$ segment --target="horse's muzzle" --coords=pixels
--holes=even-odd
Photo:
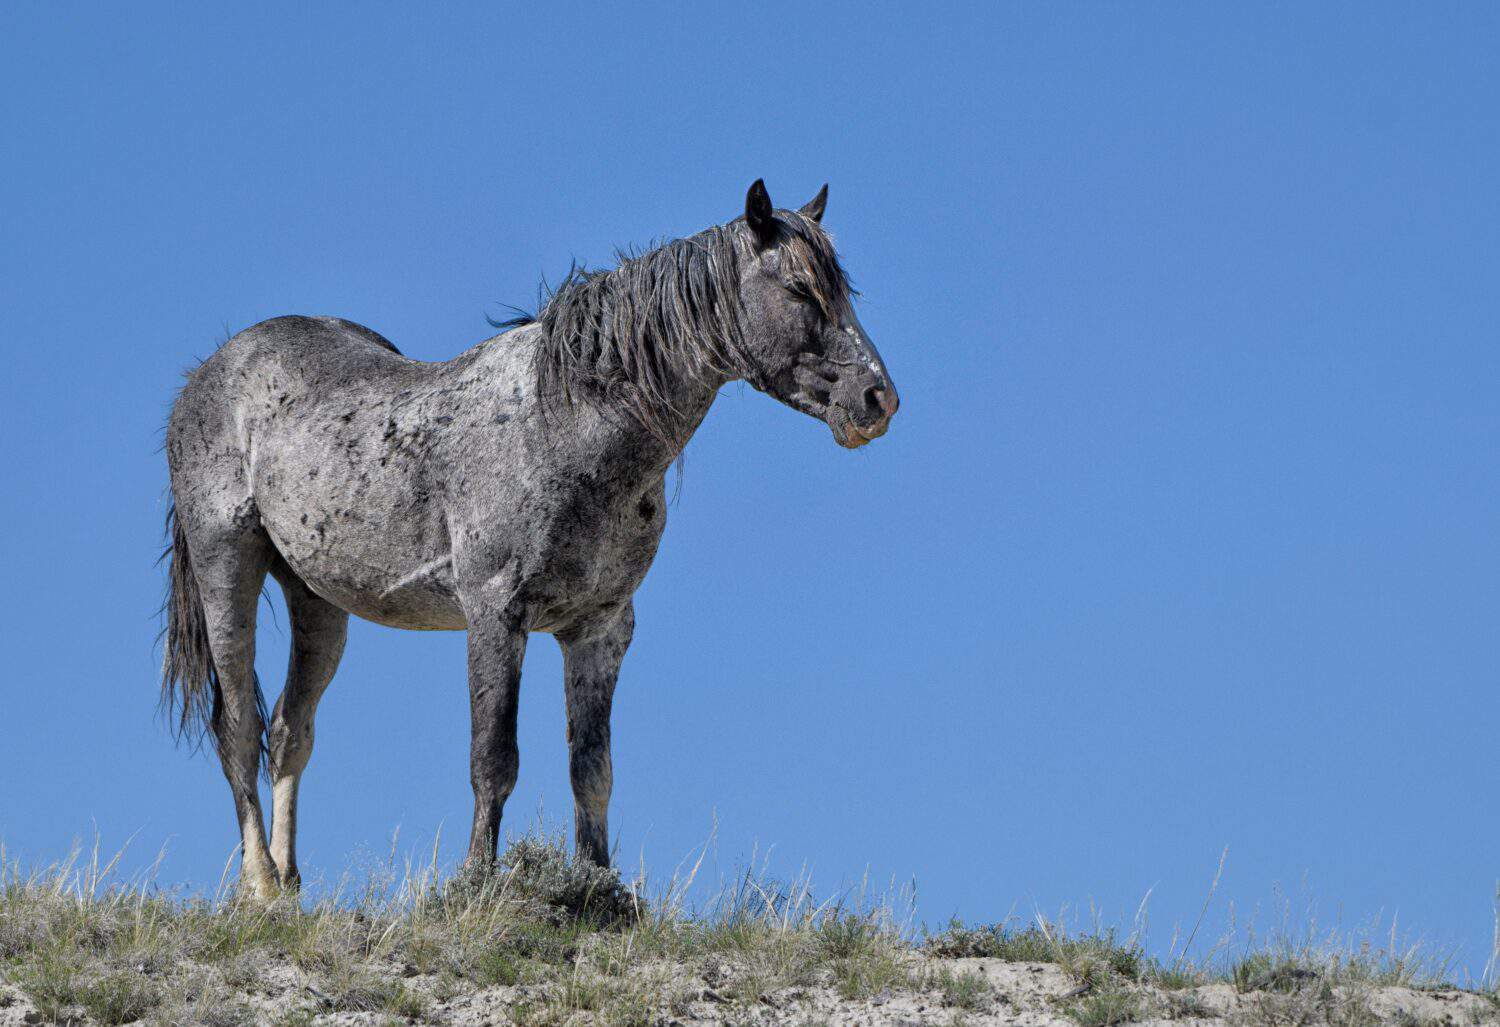
[[[863,398],[865,410],[861,413],[873,413],[873,419],[860,423],[845,411],[841,424],[832,424],[836,440],[840,445],[850,449],[858,448],[883,435],[887,430],[891,419],[899,407],[899,395],[891,383],[886,381],[867,389]]]

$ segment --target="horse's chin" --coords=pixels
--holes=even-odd
[[[842,431],[837,429],[833,430],[835,441],[842,447],[848,449],[856,449],[867,444],[871,440],[851,424],[845,425]]]
[[[862,447],[885,433],[888,420],[870,427],[862,427],[856,424],[846,411],[837,406],[829,406],[825,418],[835,440],[841,447],[852,450]]]
[[[784,397],[779,391],[764,389],[789,407],[826,424],[837,444],[846,449],[857,449],[886,433],[890,418],[886,417],[872,425],[858,425],[846,409],[836,403],[824,404],[816,401],[798,391]]]

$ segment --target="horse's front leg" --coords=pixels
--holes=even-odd
[[[517,707],[521,670],[527,639],[523,619],[512,610],[481,604],[477,610],[468,611],[468,661],[472,726],[471,751],[471,778],[475,799],[473,822],[465,870],[483,875],[493,868],[504,804],[514,788],[518,772]]]
[[[585,636],[560,638],[564,655],[568,742],[570,751],[570,777],[575,799],[575,838],[577,855],[601,866],[609,866],[608,809],[612,787],[612,765],[610,747],[610,723],[612,700],[621,663],[632,638],[634,623],[633,608],[628,604],[606,625],[595,625]]]

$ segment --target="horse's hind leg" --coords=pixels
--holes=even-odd
[[[320,698],[333,677],[344,649],[349,614],[313,593],[282,561],[272,571],[282,586],[287,603],[292,637],[287,682],[275,708],[269,735],[269,762],[273,793],[273,818],[271,852],[283,887],[296,889],[300,883],[295,852],[299,780],[310,758],[313,745],[315,711]]]
[[[264,727],[254,667],[257,602],[274,550],[262,527],[254,519],[228,515],[203,517],[183,516],[185,534],[203,613],[203,625],[219,689],[212,727],[223,769],[233,796],[242,837],[241,885],[258,898],[270,898],[277,892],[277,879],[267,845],[258,790],[258,773]]]

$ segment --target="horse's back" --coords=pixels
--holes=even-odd
[[[218,359],[238,367],[253,379],[257,373],[279,373],[294,380],[302,378],[322,379],[330,376],[337,376],[346,380],[369,373],[414,363],[402,355],[394,344],[369,328],[340,318],[287,315],[263,321],[240,332],[224,344],[204,366]]]
[[[245,329],[226,342],[226,348],[243,340],[259,340],[270,338],[296,345],[315,344],[322,345],[349,342],[367,343],[395,354],[401,355],[396,346],[378,333],[367,327],[345,319],[331,316],[283,315],[262,321]]]
[[[167,436],[188,426],[201,435],[215,427],[237,426],[240,433],[262,413],[273,418],[279,408],[325,391],[334,384],[348,385],[416,363],[403,356],[391,342],[369,328],[340,318],[287,315],[262,321],[237,333],[191,372],[172,409]]]

